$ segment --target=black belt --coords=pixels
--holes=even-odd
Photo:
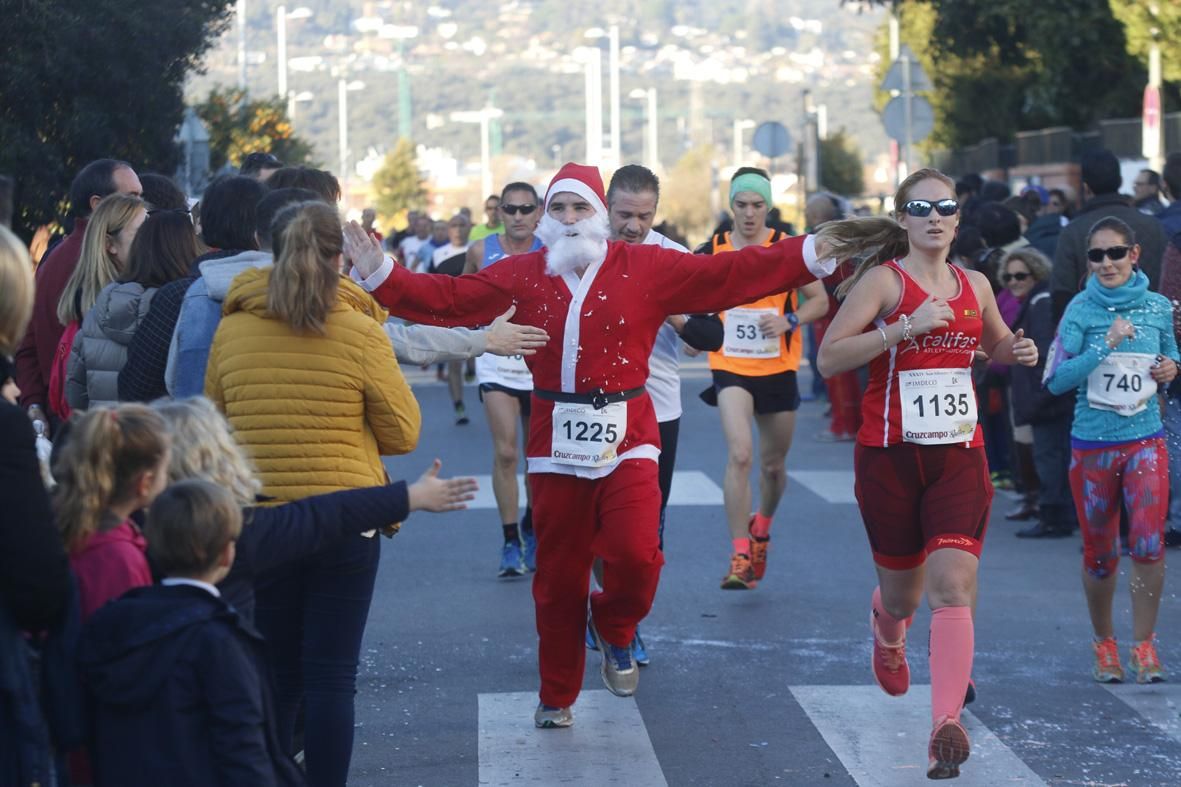
[[[533,392],[538,398],[549,401],[566,403],[591,404],[596,410],[600,410],[611,404],[627,401],[636,398],[646,391],[642,386],[619,392],[605,392],[600,388],[588,393],[575,393],[557,392],[534,388]]]

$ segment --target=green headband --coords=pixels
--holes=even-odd
[[[752,192],[761,195],[769,208],[772,202],[771,185],[769,180],[757,174],[747,172],[731,180],[730,189],[730,203],[732,204],[737,194],[744,192]]]

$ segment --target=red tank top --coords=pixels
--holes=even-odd
[[[862,401],[863,422],[858,434],[858,443],[872,447],[885,447],[904,442],[930,443],[935,441],[973,447],[984,445],[980,427],[970,416],[975,414],[975,395],[971,380],[973,353],[978,347],[983,327],[981,309],[969,278],[958,266],[949,264],[959,283],[959,293],[947,303],[955,316],[949,326],[898,344],[871,360],[869,366],[869,382]],[[883,263],[900,277],[901,295],[898,306],[874,324],[883,328],[899,320],[901,314],[912,314],[929,296],[896,260]],[[963,435],[963,440],[934,437],[936,433],[954,423],[955,433]],[[905,416],[900,390],[907,388]],[[962,375],[946,372],[923,370],[962,370]],[[949,410],[953,420],[946,420]]]

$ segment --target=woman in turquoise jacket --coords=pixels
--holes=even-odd
[[[1177,376],[1178,352],[1172,326],[1173,305],[1162,295],[1148,291],[1148,277],[1136,266],[1141,253],[1130,226],[1115,217],[1103,218],[1089,232],[1089,274],[1083,290],[1073,298],[1063,316],[1047,368],[1046,385],[1055,395],[1078,389],[1072,431],[1071,487],[1084,541],[1083,582],[1094,632],[1095,680],[1114,683],[1124,679],[1113,628],[1112,609],[1118,566],[1121,498],[1128,512],[1130,553],[1133,563],[1131,586],[1134,643],[1130,651],[1130,664],[1141,684],[1165,679],[1156,649],[1154,630],[1164,581],[1163,538],[1168,500],[1168,460],[1157,393]]]

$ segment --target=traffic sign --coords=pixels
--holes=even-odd
[[[793,144],[791,136],[786,127],[781,123],[774,121],[769,121],[761,124],[756,128],[752,141],[752,147],[761,154],[769,158],[773,159],[786,155],[791,152]]]
[[[903,45],[898,58],[892,63],[881,85],[881,90],[889,92],[895,91],[902,92],[908,88],[905,82],[906,71],[909,70],[910,78],[909,91],[914,92],[931,91],[933,87],[931,81],[908,46]]]
[[[932,106],[928,100],[922,97],[910,96],[911,110],[909,142],[914,143],[924,140],[934,128],[934,115]],[[906,97],[897,95],[889,101],[881,113],[887,135],[905,145],[907,141]]]

